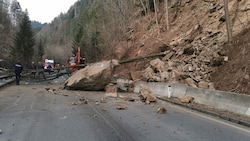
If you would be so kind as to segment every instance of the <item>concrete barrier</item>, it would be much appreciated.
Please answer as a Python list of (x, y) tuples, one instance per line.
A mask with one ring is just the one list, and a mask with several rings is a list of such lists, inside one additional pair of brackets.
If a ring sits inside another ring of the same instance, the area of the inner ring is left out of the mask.
[(139, 93), (141, 83), (142, 84), (148, 86), (153, 93), (161, 96), (167, 96), (168, 94), (168, 87), (171, 86), (171, 94), (173, 97), (177, 97), (184, 96), (186, 93), (187, 86), (183, 84), (172, 84), (168, 83), (152, 82), (147, 82), (139, 81), (135, 83), (135, 88), (134, 92)]
[(250, 96), (248, 95), (241, 94), (229, 92), (213, 90), (206, 89), (194, 88), (189, 87), (186, 92), (186, 94), (195, 98), (195, 102), (222, 109), (230, 111), (241, 114), (250, 116), (250, 114), (246, 112), (249, 110), (250, 104)]
[(193, 88), (183, 84), (160, 83), (156, 82), (145, 82), (139, 81), (135, 83), (135, 91), (133, 92), (139, 93), (140, 85), (143, 84), (149, 87), (154, 94), (161, 96), (167, 96), (168, 92), (168, 86), (171, 86), (171, 89), (172, 97), (179, 97), (187, 95), (194, 97), (194, 102), (201, 104), (203, 104), (221, 109), (226, 110), (240, 114), (250, 116), (250, 95), (248, 95), (236, 93), (221, 91), (206, 89), (197, 88)]

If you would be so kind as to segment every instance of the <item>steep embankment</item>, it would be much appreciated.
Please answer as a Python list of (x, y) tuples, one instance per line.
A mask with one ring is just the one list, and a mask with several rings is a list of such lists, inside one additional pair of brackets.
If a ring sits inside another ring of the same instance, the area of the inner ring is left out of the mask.
[[(138, 19), (132, 24), (130, 32), (127, 33), (128, 38), (127, 41), (121, 42), (117, 48), (117, 53), (119, 58), (131, 58), (150, 54), (162, 51), (166, 51), (166, 56), (152, 61), (149, 59), (139, 62), (131, 63), (123, 65), (117, 68), (117, 73), (126, 72), (134, 74), (133, 71), (140, 71), (142, 75), (141, 78), (148, 81), (159, 81), (185, 83), (191, 86), (196, 87), (206, 88), (230, 91), (250, 94), (249, 81), (249, 53), (248, 42), (249, 36), (248, 32), (250, 17), (250, 2), (247, 0), (234, 1), (236, 0), (229, 0), (229, 11), (232, 28), (232, 33), (234, 37), (234, 43), (230, 47), (226, 45), (227, 37), (223, 0), (183, 0), (178, 3), (171, 3), (169, 13), (170, 29), (166, 30), (164, 15), (164, 5), (162, 2), (159, 7), (158, 17), (160, 28), (157, 27), (154, 21), (154, 13), (150, 13)], [(241, 38), (236, 38), (240, 35)]]

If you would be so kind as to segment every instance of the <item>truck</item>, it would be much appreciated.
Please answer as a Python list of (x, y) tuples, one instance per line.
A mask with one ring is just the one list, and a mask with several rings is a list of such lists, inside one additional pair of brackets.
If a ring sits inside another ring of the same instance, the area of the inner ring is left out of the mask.
[(80, 47), (78, 47), (77, 53), (76, 55), (74, 54), (68, 58), (67, 62), (67, 66), (69, 67), (71, 72), (74, 72), (82, 68), (84, 68), (84, 67), (86, 64), (85, 58), (81, 58), (80, 53)]
[(55, 67), (55, 63), (54, 60), (48, 59), (44, 59), (44, 70), (53, 69)]

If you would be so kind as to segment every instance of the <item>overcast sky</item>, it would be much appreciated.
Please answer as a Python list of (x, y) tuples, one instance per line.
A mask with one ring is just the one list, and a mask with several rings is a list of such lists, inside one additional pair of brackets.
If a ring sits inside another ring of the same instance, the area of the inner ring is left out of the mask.
[(26, 9), (28, 10), (30, 20), (35, 20), (40, 22), (43, 23), (47, 22), (48, 23), (50, 22), (62, 12), (63, 13), (67, 12), (68, 10), (77, 0), (17, 0), (20, 4), (23, 11)]

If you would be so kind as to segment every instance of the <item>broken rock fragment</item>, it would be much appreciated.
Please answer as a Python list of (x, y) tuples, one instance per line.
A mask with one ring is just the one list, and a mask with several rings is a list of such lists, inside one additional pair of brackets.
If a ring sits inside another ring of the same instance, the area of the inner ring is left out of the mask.
[(101, 98), (100, 101), (100, 103), (107, 103), (106, 98)]
[(205, 89), (209, 88), (209, 86), (208, 82), (202, 81), (198, 83), (198, 87), (201, 88), (205, 88)]
[(127, 107), (123, 104), (120, 103), (116, 105), (116, 109), (121, 110), (125, 110), (126, 108)]
[(116, 86), (112, 85), (108, 85), (107, 87), (106, 85), (105, 97), (110, 97), (117, 98), (118, 97), (117, 88)]
[(157, 59), (150, 61), (150, 64), (154, 70), (159, 72), (163, 71), (163, 70), (165, 63), (158, 58)]
[(72, 105), (80, 105), (87, 104), (89, 102), (83, 97), (81, 98), (79, 98), (79, 100), (75, 102), (72, 102)]
[(165, 114), (166, 113), (166, 109), (162, 107), (160, 107), (159, 109), (158, 107), (157, 113), (160, 114)]
[(78, 103), (81, 104), (87, 104), (89, 102), (83, 97), (79, 99)]
[(194, 99), (193, 97), (186, 95), (187, 96), (179, 97), (179, 101), (183, 103), (192, 103)]
[(135, 98), (130, 96), (125, 96), (123, 97), (124, 101), (128, 101), (133, 102), (135, 101)]
[(190, 86), (196, 88), (197, 88), (197, 85), (195, 81), (191, 78), (187, 78), (186, 80), (185, 78), (186, 83)]
[(146, 86), (145, 85), (141, 85), (140, 87), (140, 91), (139, 91), (142, 102), (143, 100), (146, 104), (150, 104), (150, 102), (156, 102), (156, 98), (155, 94), (153, 94), (151, 90)]

